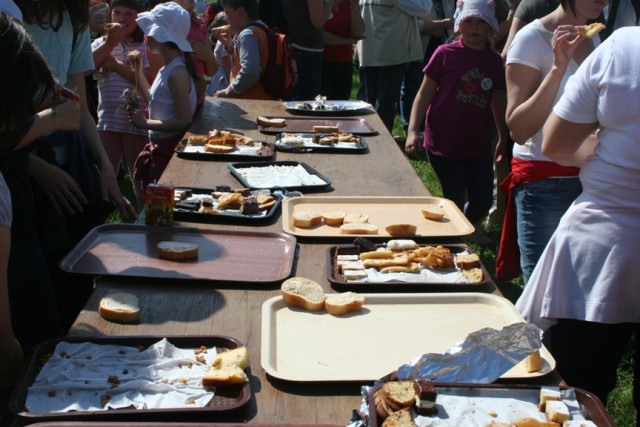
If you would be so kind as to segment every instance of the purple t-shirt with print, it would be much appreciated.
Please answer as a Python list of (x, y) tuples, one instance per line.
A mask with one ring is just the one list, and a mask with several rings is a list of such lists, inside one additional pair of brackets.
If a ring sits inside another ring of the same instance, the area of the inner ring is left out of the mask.
[(454, 160), (464, 160), (480, 158), (492, 154), (491, 143), (495, 128), (491, 105), (494, 90), (504, 90), (506, 85), (504, 67), (501, 56), (493, 49), (489, 47), (480, 51), (465, 47), (461, 40), (439, 46), (424, 69), (424, 73), (439, 85), (426, 114), (426, 122), (424, 138), (424, 147), (437, 156)]

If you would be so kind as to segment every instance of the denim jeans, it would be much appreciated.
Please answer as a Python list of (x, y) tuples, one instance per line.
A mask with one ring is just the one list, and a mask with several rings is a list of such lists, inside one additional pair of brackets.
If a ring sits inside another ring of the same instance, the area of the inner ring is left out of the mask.
[(375, 66), (363, 67), (366, 101), (374, 106), (383, 123), (384, 123), (389, 132), (392, 132), (400, 94), (400, 90), (407, 65), (407, 63), (388, 66)]
[(299, 49), (294, 47), (294, 51), (296, 56), (297, 69), (298, 73), (298, 80), (292, 95), (292, 100), (312, 100), (320, 93), (322, 73), (322, 62), (323, 52), (312, 52)]
[(564, 178), (548, 178), (540, 180), (517, 187), (514, 191), (517, 219), (518, 244), (521, 255), (520, 261), (525, 285), (528, 281), (535, 266), (552, 235), (556, 229), (561, 218), (571, 204), (582, 191), (582, 186), (578, 177), (566, 177)]

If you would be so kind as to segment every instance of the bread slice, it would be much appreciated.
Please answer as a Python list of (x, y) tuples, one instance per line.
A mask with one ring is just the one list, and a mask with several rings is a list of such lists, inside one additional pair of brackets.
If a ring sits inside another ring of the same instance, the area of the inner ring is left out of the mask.
[(399, 411), (394, 412), (387, 417), (382, 424), (382, 427), (418, 427), (412, 417), (411, 409), (406, 408)]
[(340, 232), (344, 234), (378, 234), (378, 227), (372, 224), (366, 223), (345, 223), (340, 226)]
[(528, 373), (539, 371), (543, 365), (543, 361), (540, 355), (539, 349), (534, 351), (525, 358), (525, 366)]
[(545, 414), (548, 420), (552, 422), (562, 423), (570, 418), (570, 412), (567, 406), (564, 402), (552, 400), (553, 401), (547, 401), (546, 404)]
[(381, 393), (387, 405), (395, 411), (398, 411), (404, 408), (411, 408), (415, 402), (416, 393), (414, 387), (413, 381), (390, 381), (383, 384), (381, 388)]
[(162, 241), (157, 244), (160, 258), (172, 260), (181, 260), (195, 258), (198, 254), (198, 245), (194, 243), (170, 241)]
[(368, 215), (367, 215), (363, 213), (348, 213), (344, 218), (344, 223), (367, 223), (369, 219)]
[(438, 206), (421, 206), (421, 212), (424, 218), (432, 220), (439, 220), (444, 219), (445, 211), (442, 207)]
[(104, 319), (119, 322), (137, 322), (140, 318), (140, 308), (138, 303), (138, 299), (135, 295), (128, 293), (115, 293), (107, 295), (100, 300), (99, 307), (99, 313)]
[(382, 420), (386, 419), (391, 413), (395, 412), (386, 404), (382, 395), (381, 389), (379, 389), (374, 392), (373, 397), (373, 403), (376, 409), (376, 413)]
[(304, 228), (309, 228), (317, 225), (321, 223), (323, 219), (323, 212), (294, 212), (292, 216), (293, 220), (293, 225), (297, 227)]
[(473, 268), (469, 269), (466, 269), (462, 270), (462, 275), (465, 280), (469, 283), (479, 283), (483, 281), (484, 277), (484, 275), (482, 269), (478, 268)]
[(333, 211), (329, 212), (324, 212), (323, 217), (324, 223), (331, 226), (342, 225), (347, 213), (343, 211)]
[(250, 364), (250, 360), (247, 348), (242, 346), (234, 349), (219, 353), (214, 361), (210, 370), (203, 376), (202, 381), (203, 386), (208, 387), (218, 387), (244, 383), (248, 381), (248, 377), (244, 371)]
[(387, 233), (392, 236), (410, 236), (415, 235), (417, 230), (417, 226), (412, 224), (405, 224), (391, 224), (385, 227)]
[(555, 400), (559, 402), (562, 398), (561, 392), (558, 387), (550, 387), (542, 386), (540, 390), (540, 397), (538, 405), (538, 409), (542, 412), (545, 412), (547, 402)]
[(262, 116), (258, 116), (260, 117), (257, 117), (256, 121), (259, 126), (266, 127), (276, 127), (280, 128), (286, 126), (286, 120), (283, 118), (273, 118), (269, 119), (269, 118)]
[(314, 125), (312, 129), (313, 129), (314, 134), (315, 132), (332, 133), (337, 133), (339, 132), (339, 128), (337, 124), (335, 125)]
[(328, 313), (334, 315), (341, 315), (359, 311), (361, 310), (365, 300), (364, 296), (358, 294), (354, 292), (345, 292), (340, 294), (330, 295), (325, 298), (325, 308)]
[(476, 267), (480, 266), (480, 258), (477, 254), (473, 253), (463, 254), (456, 255), (455, 260), (455, 264), (458, 268), (465, 269)]
[(325, 304), (325, 296), (324, 291), (320, 284), (310, 279), (302, 277), (293, 277), (284, 281), (281, 286), (281, 293), (285, 303), (311, 311), (319, 311), (323, 309)]
[(204, 150), (205, 152), (214, 153), (224, 154), (225, 153), (230, 153), (236, 150), (236, 146), (217, 144), (210, 144), (208, 143), (204, 145)]

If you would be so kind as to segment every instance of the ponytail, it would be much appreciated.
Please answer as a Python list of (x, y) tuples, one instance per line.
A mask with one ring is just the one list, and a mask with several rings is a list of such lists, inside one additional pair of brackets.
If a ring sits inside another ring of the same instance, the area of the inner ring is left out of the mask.
[(185, 60), (187, 70), (191, 76), (194, 81), (195, 82), (199, 80), (200, 80), (200, 78), (197, 73), (197, 69), (193, 60), (192, 53), (190, 52), (183, 52)]

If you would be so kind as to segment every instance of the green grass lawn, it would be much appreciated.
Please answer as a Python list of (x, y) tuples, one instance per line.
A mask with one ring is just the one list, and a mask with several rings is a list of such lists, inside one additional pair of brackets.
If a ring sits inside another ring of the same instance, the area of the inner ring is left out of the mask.
[[(610, 395), (606, 406), (618, 427), (630, 427), (635, 426), (635, 411), (632, 401), (633, 359), (633, 349), (631, 345), (618, 370), (618, 386)], [(425, 160), (410, 160), (413, 167), (433, 196), (441, 197), (442, 193), (438, 180), (429, 163)], [(511, 281), (499, 281), (494, 279), (497, 286), (506, 298), (513, 302), (517, 300), (523, 289), (522, 276)], [(486, 268), (492, 275), (495, 270), (495, 263), (497, 246), (481, 246), (470, 243), (473, 249), (478, 252)], [(121, 191), (131, 200), (135, 200), (131, 186), (130, 178), (127, 172), (120, 181)], [(404, 146), (405, 136), (397, 116), (393, 131), (394, 138), (400, 147)], [(132, 222), (125, 219), (116, 210), (110, 218), (108, 222)], [(490, 230), (486, 229), (485, 233), (495, 241), (498, 241), (500, 229)], [(359, 84), (358, 73), (355, 71), (352, 98), (355, 99), (355, 93)]]

